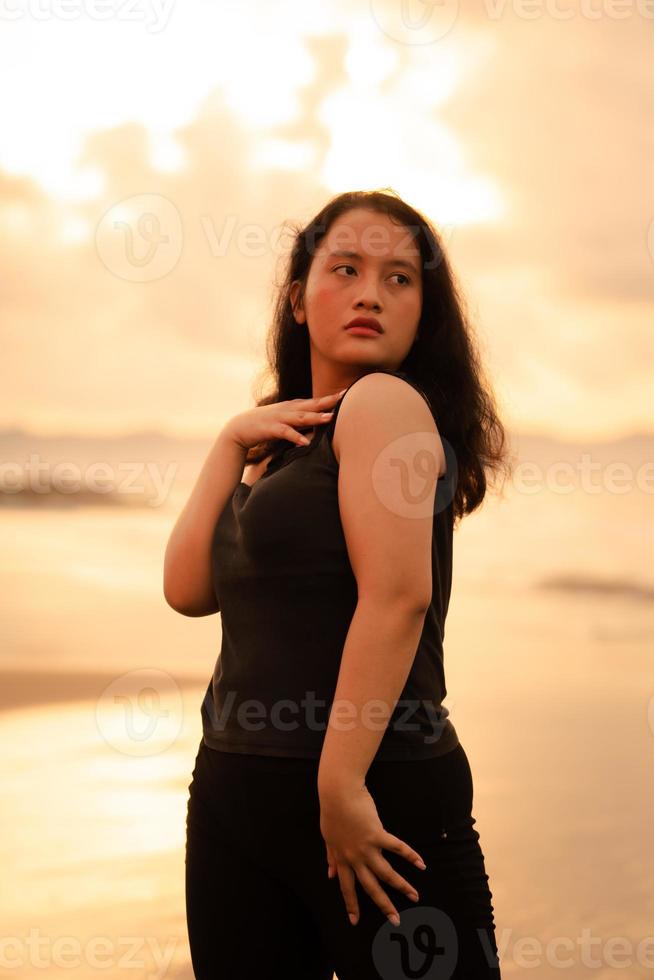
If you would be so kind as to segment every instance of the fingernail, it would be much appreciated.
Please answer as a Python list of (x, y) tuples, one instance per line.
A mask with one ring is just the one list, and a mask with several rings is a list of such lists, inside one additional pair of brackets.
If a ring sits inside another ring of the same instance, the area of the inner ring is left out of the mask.
[(426, 870), (426, 866), (424, 862), (422, 860), (418, 860), (414, 862), (415, 866), (422, 870)]
[(400, 924), (400, 919), (399, 915), (395, 914), (390, 914), (388, 917), (389, 921), (395, 926), (399, 926)]
[(347, 389), (348, 388), (345, 388), (343, 389), (336, 394), (341, 395), (347, 390)]
[(408, 896), (412, 901), (416, 902), (419, 900), (419, 896), (416, 894), (409, 894), (409, 896)]
[(356, 925), (357, 921), (358, 921), (357, 916), (353, 914), (349, 914), (349, 918), (352, 925)]

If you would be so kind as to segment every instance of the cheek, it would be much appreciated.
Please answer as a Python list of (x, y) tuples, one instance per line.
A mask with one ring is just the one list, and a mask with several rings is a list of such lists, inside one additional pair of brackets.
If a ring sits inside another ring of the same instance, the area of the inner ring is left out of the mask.
[(316, 326), (323, 324), (327, 325), (327, 321), (331, 319), (331, 314), (336, 307), (342, 305), (342, 297), (339, 296), (339, 291), (332, 287), (323, 285), (312, 290), (310, 311), (312, 319)]
[(329, 302), (334, 300), (337, 294), (337, 290), (327, 284), (324, 284), (316, 287), (313, 292), (313, 296), (318, 303)]
[(418, 322), (420, 318), (422, 310), (422, 299), (419, 293), (414, 292), (412, 295), (405, 298), (404, 310), (407, 317), (413, 321)]

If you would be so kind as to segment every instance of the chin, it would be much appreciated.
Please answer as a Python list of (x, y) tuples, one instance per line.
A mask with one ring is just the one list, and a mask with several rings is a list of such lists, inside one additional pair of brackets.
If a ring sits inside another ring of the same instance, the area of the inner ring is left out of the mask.
[(341, 350), (331, 358), (342, 365), (356, 366), (359, 365), (380, 366), (388, 361), (388, 356), (383, 353), (379, 348), (373, 350), (373, 343), (369, 344), (366, 350), (365, 342), (355, 348), (354, 345), (346, 351)]

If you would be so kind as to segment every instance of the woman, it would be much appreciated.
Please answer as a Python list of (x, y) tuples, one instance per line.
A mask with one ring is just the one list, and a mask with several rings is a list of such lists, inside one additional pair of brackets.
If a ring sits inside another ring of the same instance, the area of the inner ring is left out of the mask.
[(505, 465), (504, 432), (480, 368), (448, 262), (429, 221), (391, 192), (353, 192), (337, 196), (297, 235), (277, 301), (269, 356), (276, 389), (253, 409), (232, 417), (219, 434), (167, 545), (164, 573), (165, 598), (174, 609), (191, 617), (221, 611), (222, 648), (202, 706), (203, 733), (189, 789), (186, 855), (187, 925), (196, 978), (315, 980), (412, 977), (500, 978), (490, 891), (472, 809), (472, 779), (466, 754), (444, 706), (443, 635), (451, 584), (452, 534), (456, 521), (480, 505), (487, 489), (486, 474)]

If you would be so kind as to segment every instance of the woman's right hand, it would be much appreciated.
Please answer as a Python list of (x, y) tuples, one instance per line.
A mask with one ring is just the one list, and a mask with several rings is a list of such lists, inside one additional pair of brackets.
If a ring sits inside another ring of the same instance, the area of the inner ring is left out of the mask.
[(225, 426), (224, 433), (246, 452), (252, 447), (271, 438), (284, 439), (300, 445), (306, 445), (311, 441), (297, 431), (297, 427), (303, 428), (328, 423), (333, 415), (333, 407), (347, 389), (317, 398), (300, 398), (282, 401), (256, 407), (234, 416)]

